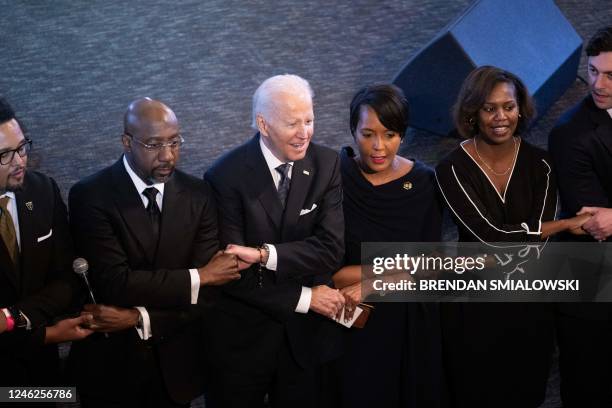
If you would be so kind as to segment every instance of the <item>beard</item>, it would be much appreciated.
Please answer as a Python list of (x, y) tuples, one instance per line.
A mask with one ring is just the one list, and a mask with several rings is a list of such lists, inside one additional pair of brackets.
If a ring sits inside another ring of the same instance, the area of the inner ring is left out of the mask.
[(4, 189), (0, 189), (0, 193), (7, 192), (15, 192), (23, 190), (23, 186), (25, 178), (25, 167), (23, 168), (24, 172), (24, 176), (19, 179), (11, 178), (10, 174), (7, 178), (6, 183), (4, 187)]

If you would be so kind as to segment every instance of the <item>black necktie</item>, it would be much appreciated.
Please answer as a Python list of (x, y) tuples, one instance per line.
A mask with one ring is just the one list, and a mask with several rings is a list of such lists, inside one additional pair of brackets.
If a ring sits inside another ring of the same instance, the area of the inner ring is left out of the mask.
[(148, 204), (146, 208), (153, 230), (156, 243), (158, 239), (161, 217), (161, 213), (156, 200), (156, 197), (159, 191), (153, 187), (149, 187), (144, 190), (142, 194), (148, 199)]
[(279, 184), (277, 193), (283, 207), (285, 207), (287, 197), (289, 192), (291, 180), (288, 175), (291, 165), (287, 163), (283, 163), (274, 169), (279, 172), (281, 176)]

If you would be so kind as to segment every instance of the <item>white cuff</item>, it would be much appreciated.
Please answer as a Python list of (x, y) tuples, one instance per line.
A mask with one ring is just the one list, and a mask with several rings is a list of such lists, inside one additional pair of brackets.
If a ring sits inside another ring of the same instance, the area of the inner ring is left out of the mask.
[(268, 259), (265, 266), (268, 270), (276, 271), (277, 269), (277, 253), (276, 249), (274, 245), (267, 244), (269, 250)]
[(540, 235), (542, 234), (541, 227), (541, 221), (539, 221), (538, 227), (538, 231), (530, 231), (528, 224), (525, 222), (521, 223), (521, 227), (525, 230), (528, 235)]
[(22, 316), (23, 315), (25, 319), (27, 324), (26, 325), (26, 330), (31, 330), (32, 328), (31, 322), (29, 318), (22, 312)]
[(190, 276), (191, 282), (191, 304), (197, 304), (199, 294), (200, 284), (200, 280), (199, 276), (198, 271), (197, 269), (189, 269)]
[(312, 290), (311, 288), (302, 286), (302, 289), (300, 297), (297, 305), (295, 309), (295, 312), (305, 314), (309, 312), (312, 294)]
[(136, 327), (137, 332), (142, 340), (147, 340), (152, 337), (150, 318), (148, 313), (144, 307), (135, 307), (139, 312), (142, 318), (143, 322), (142, 329)]

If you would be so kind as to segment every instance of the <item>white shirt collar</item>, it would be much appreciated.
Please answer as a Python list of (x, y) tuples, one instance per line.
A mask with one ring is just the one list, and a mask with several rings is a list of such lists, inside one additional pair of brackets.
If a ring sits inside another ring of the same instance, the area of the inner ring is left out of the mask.
[[(261, 149), (267, 164), (270, 169), (275, 171), (275, 168), (284, 163), (283, 161), (279, 160), (265, 144), (263, 141), (263, 136), (260, 135), (259, 142)], [(292, 166), (293, 166), (293, 162), (286, 162)]]
[(608, 113), (611, 118), (612, 118), (612, 108), (611, 108), (607, 110)]
[(16, 235), (17, 240), (19, 247), (21, 247), (20, 234), (18, 214), (16, 200), (16, 196), (14, 192), (10, 191), (11, 192), (7, 192), (0, 194), (0, 198), (7, 196), (9, 199), (7, 209), (12, 218)]
[(5, 197), (3, 196), (8, 196), (12, 200), (16, 200), (16, 197), (14, 192), (13, 191), (9, 191), (2, 194), (0, 194), (0, 198)]
[[(263, 137), (260, 133), (259, 140), (259, 144), (263, 155), (273, 179), (273, 181), (277, 189), (280, 181), (280, 173), (275, 168), (284, 163), (276, 157), (268, 147), (263, 143)], [(294, 162), (287, 162), (290, 166), (288, 174), (290, 180), (292, 176), (292, 171)]]
[(138, 192), (139, 193), (145, 207), (146, 207), (148, 203), (148, 199), (142, 194), (145, 189), (151, 187), (155, 187), (160, 193), (156, 196), (156, 200), (160, 209), (160, 211), (163, 200), (164, 189), (165, 183), (156, 183), (152, 185), (147, 185), (133, 170), (130, 166), (127, 160), (125, 155), (123, 155), (123, 163), (127, 172), (131, 179)]

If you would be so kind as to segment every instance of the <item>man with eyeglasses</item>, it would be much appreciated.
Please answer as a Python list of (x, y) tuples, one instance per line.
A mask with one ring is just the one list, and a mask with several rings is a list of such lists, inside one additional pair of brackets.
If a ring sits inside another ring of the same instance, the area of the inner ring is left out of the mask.
[(73, 250), (69, 230), (66, 209), (54, 180), (36, 171), (27, 170), (27, 162), (32, 143), (24, 134), (12, 108), (4, 99), (0, 99), (0, 334), (0, 385), (37, 386), (60, 385), (58, 348), (53, 343), (82, 339), (92, 332), (79, 326), (89, 320), (88, 316), (58, 320), (79, 303), (79, 284), (71, 270)]
[(205, 182), (176, 169), (183, 141), (176, 116), (167, 105), (149, 98), (142, 98), (130, 103), (124, 118), (124, 132), (121, 138), (124, 154), (115, 164), (77, 183), (70, 191), (69, 206), (77, 253), (89, 261), (91, 282), (99, 305), (86, 305), (85, 310), (94, 314), (92, 329), (109, 334), (98, 333), (72, 348), (70, 361), (83, 406), (175, 407), (186, 406), (203, 391), (203, 371), (199, 356), (201, 349), (198, 301), (205, 303), (207, 296), (199, 286), (223, 284), (240, 277), (237, 256), (218, 252), (216, 209), (213, 196)]

